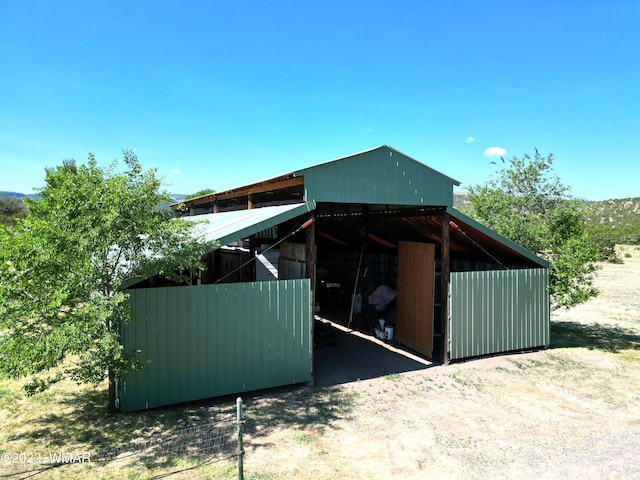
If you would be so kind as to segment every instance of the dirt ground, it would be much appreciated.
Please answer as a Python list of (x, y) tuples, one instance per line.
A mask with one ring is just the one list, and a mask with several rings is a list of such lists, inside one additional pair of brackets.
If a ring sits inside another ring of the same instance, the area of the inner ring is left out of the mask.
[[(640, 247), (625, 247), (621, 254), (625, 263), (603, 265), (597, 280), (602, 295), (577, 308), (552, 313), (550, 349), (472, 360), (443, 367), (361, 334), (334, 328), (339, 344), (315, 350), (315, 387), (295, 386), (243, 394), (245, 423), (244, 468), (246, 480), (287, 479), (532, 479), (640, 479)], [(232, 444), (211, 457), (194, 447), (183, 453), (184, 444), (201, 438), (180, 433), (212, 424), (235, 432), (235, 396), (127, 414), (107, 415), (105, 408), (107, 388), (104, 382), (97, 388), (66, 381), (41, 394), (27, 398), (22, 388), (24, 380), (0, 379), (0, 478), (103, 479), (190, 478), (237, 478), (235, 461), (237, 445)], [(91, 463), (71, 465), (21, 465), (5, 462), (4, 454), (12, 452), (59, 452), (90, 452)], [(140, 448), (147, 441), (154, 446)]]
[[(417, 358), (400, 357), (394, 350), (360, 379), (354, 365), (345, 356), (344, 370), (332, 372), (328, 384), (268, 391), (246, 398), (246, 454), (244, 462), (246, 478), (302, 478), (313, 479), (358, 478), (380, 479), (397, 478), (528, 478), (580, 478), (585, 479), (640, 478), (640, 260), (640, 249), (628, 246), (622, 253), (624, 265), (604, 264), (596, 281), (601, 296), (574, 309), (552, 312), (552, 346), (546, 350), (491, 357), (441, 367)], [(331, 348), (334, 356), (357, 340), (343, 338), (352, 334), (340, 332), (340, 344)]]

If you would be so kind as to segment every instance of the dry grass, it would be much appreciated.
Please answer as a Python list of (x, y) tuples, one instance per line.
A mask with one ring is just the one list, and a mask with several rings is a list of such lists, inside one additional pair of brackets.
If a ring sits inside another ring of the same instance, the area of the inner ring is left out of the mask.
[[(246, 435), (245, 478), (252, 479), (306, 478), (313, 479), (357, 478), (640, 478), (640, 311), (640, 248), (623, 247), (624, 265), (604, 264), (598, 279), (601, 296), (573, 310), (553, 312), (552, 321), (552, 344), (549, 350), (488, 358), (359, 381), (328, 388), (293, 387), (262, 392), (246, 397)], [(106, 387), (93, 388), (64, 383), (51, 392), (27, 399), (20, 389), (21, 383), (0, 379), (0, 451), (17, 452), (69, 450), (96, 452), (105, 447), (163, 437), (180, 429), (233, 417), (234, 398), (138, 413), (110, 416), (105, 413)], [(92, 456), (91, 464), (66, 466), (43, 472), (38, 478), (146, 478), (199, 465), (206, 457), (166, 457), (109, 461)], [(169, 478), (236, 478), (233, 461), (220, 461)], [(0, 465), (0, 478), (16, 469)]]
[[(152, 448), (172, 438), (172, 433), (200, 425), (221, 422), (220, 426), (235, 431), (235, 403), (233, 399), (206, 404), (192, 404), (185, 407), (161, 409), (130, 414), (110, 415), (106, 413), (106, 384), (95, 388), (64, 382), (55, 386), (51, 391), (27, 398), (21, 388), (23, 382), (0, 380), (0, 453), (25, 452), (30, 460), (42, 459), (42, 464), (25, 465), (17, 463), (0, 465), (0, 478), (27, 478), (29, 474), (39, 472), (36, 478), (56, 479), (79, 478), (149, 478), (169, 472), (177, 472), (172, 478), (235, 478), (236, 473), (233, 457), (233, 450), (226, 450), (225, 454), (216, 457), (182, 454), (168, 456), (164, 454), (151, 455)], [(89, 453), (90, 463), (61, 465), (51, 468), (49, 454), (64, 453)], [(125, 449), (121, 454), (113, 452), (114, 447), (127, 447), (130, 443), (153, 443), (145, 451), (132, 455), (132, 450)], [(195, 470), (185, 470), (209, 462)]]

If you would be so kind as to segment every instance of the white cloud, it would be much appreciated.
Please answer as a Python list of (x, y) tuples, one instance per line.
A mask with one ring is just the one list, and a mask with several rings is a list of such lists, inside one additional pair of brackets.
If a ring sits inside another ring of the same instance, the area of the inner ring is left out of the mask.
[(484, 156), (489, 157), (500, 157), (504, 156), (507, 152), (506, 149), (499, 147), (490, 147), (485, 150), (484, 155)]
[(182, 172), (177, 168), (172, 168), (171, 172), (174, 174), (179, 174)]
[(475, 138), (471, 136), (470, 136), (465, 139), (465, 141), (468, 145), (469, 144), (473, 143), (475, 140)]

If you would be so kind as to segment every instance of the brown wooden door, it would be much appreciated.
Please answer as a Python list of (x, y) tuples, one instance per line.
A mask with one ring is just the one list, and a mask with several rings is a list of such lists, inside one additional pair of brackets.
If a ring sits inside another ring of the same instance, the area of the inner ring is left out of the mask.
[(433, 326), (434, 266), (435, 244), (409, 242), (399, 242), (397, 304), (395, 338), (399, 342), (414, 350), (432, 358), (433, 342)]

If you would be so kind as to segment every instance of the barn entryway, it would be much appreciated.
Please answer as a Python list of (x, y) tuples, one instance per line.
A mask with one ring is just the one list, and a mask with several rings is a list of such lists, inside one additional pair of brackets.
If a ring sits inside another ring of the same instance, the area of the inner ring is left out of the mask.
[(356, 330), (349, 329), (337, 323), (331, 322), (322, 316), (316, 315), (315, 319), (326, 323), (327, 328), (331, 328), (331, 334), (335, 336), (335, 344), (331, 342), (318, 346), (314, 351), (314, 387), (325, 387), (412, 371), (422, 370), (434, 366), (435, 364), (408, 351), (395, 342), (382, 341)]

